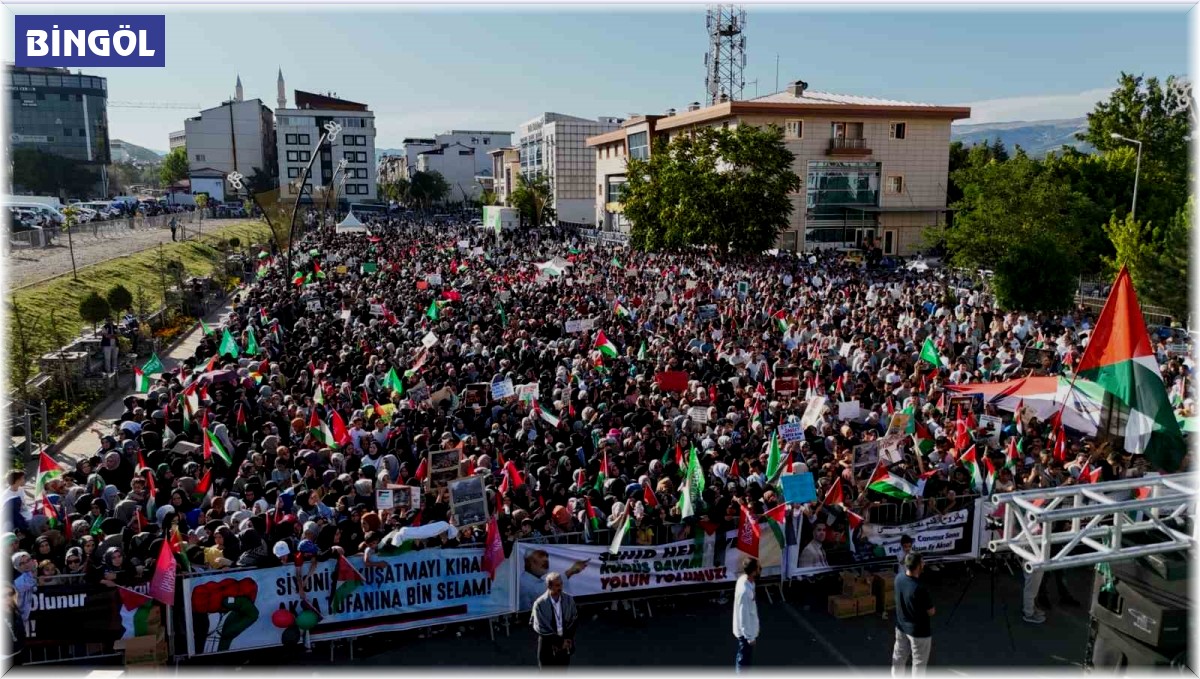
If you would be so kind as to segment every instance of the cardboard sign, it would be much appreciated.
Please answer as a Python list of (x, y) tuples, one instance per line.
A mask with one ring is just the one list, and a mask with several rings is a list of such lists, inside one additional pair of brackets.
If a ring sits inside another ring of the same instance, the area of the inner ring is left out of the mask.
[(956, 396), (948, 398), (948, 409), (947, 414), (952, 417), (956, 417), (960, 409), (964, 416), (968, 413), (973, 411), (977, 401), (973, 396)]
[(1003, 425), (1001, 416), (981, 415), (979, 419), (980, 428), (987, 431), (987, 437), (990, 443), (994, 446), (999, 446), (999, 436)]
[(581, 332), (589, 331), (594, 328), (595, 323), (595, 319), (573, 319), (565, 322), (564, 325), (564, 332), (571, 334)]
[(434, 332), (430, 331), (421, 340), (423, 347), (430, 348), (437, 344), (439, 340), (438, 336)]
[(307, 304), (307, 311), (321, 311), (322, 307), (320, 300), (314, 300), (309, 300)]
[(490, 402), (491, 394), (491, 385), (488, 383), (474, 383), (466, 386), (464, 390), (463, 401), (464, 405), (469, 406), (477, 404), (484, 405)]
[(390, 489), (378, 489), (376, 492), (376, 509), (381, 510), (390, 510), (394, 508), (394, 491)]
[(838, 420), (857, 420), (861, 415), (861, 408), (858, 400), (838, 402)]
[(458, 479), (460, 474), (462, 450), (455, 448), (437, 451), (430, 451), (428, 455), (428, 467), (429, 471), (427, 483), (430, 487), (440, 487), (446, 485), (451, 481)]
[(853, 465), (857, 475), (865, 467), (872, 471), (879, 460), (880, 441), (876, 440), (863, 443), (853, 447)]
[(472, 476), (448, 482), (448, 489), (452, 514), (458, 519), (458, 528), (487, 524), (489, 516), (487, 497), (482, 476)]
[(709, 418), (708, 407), (702, 406), (694, 406), (688, 410), (688, 416), (692, 421), (694, 423), (699, 423), (703, 424), (708, 422)]
[(516, 395), (515, 388), (511, 379), (505, 379), (498, 382), (494, 382), (490, 384), (492, 398), (497, 400)]
[(709, 305), (704, 305), (697, 308), (697, 319), (701, 322), (714, 319), (718, 316), (718, 310), (716, 304), (707, 304)]
[(788, 442), (796, 441), (804, 439), (804, 427), (799, 423), (786, 423), (779, 426), (779, 434), (783, 441)]
[(823, 396), (818, 396), (808, 402), (806, 409), (802, 417), (801, 424), (802, 428), (806, 430), (809, 426), (815, 426), (820, 423), (822, 417), (827, 407), (827, 399)]
[(885, 437), (891, 437), (897, 435), (903, 435), (908, 428), (912, 415), (901, 411), (896, 411), (893, 415), (886, 433)]
[(779, 478), (781, 484), (785, 502), (792, 504), (802, 504), (816, 501), (816, 490), (812, 472), (784, 475)]
[(524, 384), (516, 386), (516, 393), (520, 401), (527, 402), (538, 400), (540, 396), (539, 388), (539, 384), (535, 382), (535, 383)]
[(380, 316), (384, 315), (383, 308), (382, 304), (370, 304), (370, 314), (374, 316)]

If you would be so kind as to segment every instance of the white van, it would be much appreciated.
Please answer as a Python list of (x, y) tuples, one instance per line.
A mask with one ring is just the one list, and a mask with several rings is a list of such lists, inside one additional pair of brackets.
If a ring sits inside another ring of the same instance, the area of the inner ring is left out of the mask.
[(5, 199), (0, 201), (0, 206), (7, 207), (17, 207), (34, 211), (42, 215), (60, 227), (65, 223), (65, 215), (59, 210), (44, 203), (23, 201), (14, 199)]

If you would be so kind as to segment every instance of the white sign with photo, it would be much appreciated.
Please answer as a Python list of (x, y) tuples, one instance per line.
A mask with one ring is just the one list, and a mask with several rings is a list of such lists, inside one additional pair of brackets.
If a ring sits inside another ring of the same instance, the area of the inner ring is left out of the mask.
[(426, 334), (422, 339), (422, 345), (426, 347), (426, 348), (430, 348), (437, 344), (439, 340), (438, 336), (432, 331)]
[(827, 398), (823, 396), (818, 396), (808, 402), (800, 424), (805, 431), (808, 427), (818, 425), (827, 408)]
[(513, 383), (510, 378), (505, 380), (491, 383), (491, 390), (492, 398), (497, 400), (515, 395), (516, 391)]

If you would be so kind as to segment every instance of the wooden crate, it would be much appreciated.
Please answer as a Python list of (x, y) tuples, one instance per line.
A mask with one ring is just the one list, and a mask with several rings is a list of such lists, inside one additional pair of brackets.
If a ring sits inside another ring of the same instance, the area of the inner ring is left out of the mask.
[(873, 614), (877, 612), (877, 598), (873, 595), (870, 594), (854, 598), (855, 603), (856, 615), (862, 615)]

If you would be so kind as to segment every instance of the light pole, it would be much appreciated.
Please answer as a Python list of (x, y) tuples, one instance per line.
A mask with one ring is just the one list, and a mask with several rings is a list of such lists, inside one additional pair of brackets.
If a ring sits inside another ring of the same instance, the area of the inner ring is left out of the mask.
[(277, 234), (275, 226), (271, 220), (270, 214), (264, 210), (258, 200), (257, 195), (250, 191), (249, 187), (245, 186), (244, 181), (245, 177), (240, 172), (234, 171), (227, 176), (228, 180), (238, 194), (239, 195), (246, 194), (256, 207), (257, 207), (267, 223), (272, 234), (272, 238), (275, 242), (277, 248), (279, 238)]
[(1140, 161), (1143, 143), (1141, 141), (1129, 138), (1114, 132), (1109, 135), (1112, 139), (1125, 141), (1136, 144), (1138, 149), (1135, 170), (1135, 178), (1132, 203), (1131, 216), (1136, 221), (1136, 207), (1138, 183), (1140, 172)]
[(297, 192), (297, 199), (292, 211), (289, 227), (288, 250), (286, 258), (286, 273), (289, 280), (292, 274), (291, 257), (294, 241), (295, 222), (301, 198), (306, 184), (310, 176), (312, 164), (319, 154), (324, 143), (327, 139), (332, 146), (341, 130), (343, 125), (331, 120), (325, 123), (324, 127), (325, 131), (319, 139), (312, 153), (303, 173), (298, 182), (300, 188)]
[(337, 177), (340, 172), (343, 176), (341, 182), (344, 184), (346, 178), (345, 171), (347, 167), (347, 160), (343, 158), (339, 160), (334, 172), (331, 176), (330, 182), (325, 191), (325, 203), (322, 215), (322, 227), (324, 227), (330, 206), (331, 192), (334, 199), (334, 222), (336, 222), (336, 189), (338, 185)]

